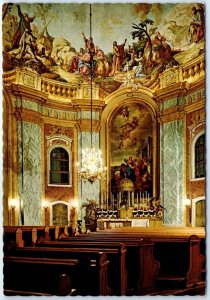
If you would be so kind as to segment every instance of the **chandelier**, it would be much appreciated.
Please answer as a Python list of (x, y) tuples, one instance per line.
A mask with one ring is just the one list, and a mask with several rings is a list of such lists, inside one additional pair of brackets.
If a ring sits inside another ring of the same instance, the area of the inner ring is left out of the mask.
[[(84, 180), (88, 180), (92, 184), (95, 180), (99, 180), (106, 177), (106, 167), (103, 167), (103, 163), (101, 155), (101, 151), (99, 149), (95, 149), (92, 144), (92, 118), (93, 86), (92, 88), (93, 82), (93, 54), (94, 53), (90, 52), (91, 59), (90, 60), (90, 103), (91, 117), (90, 115), (91, 123), (91, 147), (82, 150), (82, 156), (81, 163), (78, 163), (78, 174), (80, 178)], [(91, 3), (90, 6), (90, 38), (92, 38), (92, 22)]]

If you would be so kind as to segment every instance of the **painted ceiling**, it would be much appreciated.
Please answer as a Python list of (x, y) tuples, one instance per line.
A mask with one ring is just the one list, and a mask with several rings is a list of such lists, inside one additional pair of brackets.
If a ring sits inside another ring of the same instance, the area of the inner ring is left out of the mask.
[[(197, 12), (204, 14), (204, 5), (197, 3), (136, 3), (125, 4), (119, 3), (91, 4), (91, 19), (90, 17), (90, 4), (61, 3), (57, 4), (53, 3), (21, 3), (17, 4), (4, 4), (2, 28), (3, 34), (3, 70), (8, 71), (16, 67), (23, 67), (28, 68), (49, 78), (66, 82), (86, 81), (90, 73), (90, 67), (94, 68), (94, 80), (98, 80), (102, 88), (109, 93), (133, 78), (147, 87), (151, 74), (159, 74), (167, 68), (183, 64), (204, 52), (204, 20), (202, 26), (202, 32), (194, 38), (190, 28), (193, 17), (192, 8), (195, 7)], [(90, 57), (87, 49), (91, 30), (93, 52), (90, 49), (92, 65), (90, 63)], [(26, 15), (28, 24), (24, 29), (26, 21), (22, 21)], [(24, 30), (28, 26), (28, 31)]]

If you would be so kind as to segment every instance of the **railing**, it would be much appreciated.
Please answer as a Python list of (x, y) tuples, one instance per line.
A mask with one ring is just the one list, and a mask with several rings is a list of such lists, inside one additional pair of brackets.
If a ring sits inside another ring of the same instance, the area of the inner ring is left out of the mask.
[[(89, 98), (90, 94), (89, 87), (87, 84), (69, 83), (60, 82), (56, 80), (50, 79), (39, 75), (31, 71), (17, 68), (17, 69), (3, 73), (3, 84), (8, 86), (14, 83), (27, 86), (34, 89), (41, 91), (47, 94), (49, 98), (55, 99), (55, 98), (64, 100), (65, 99), (74, 99)], [(148, 83), (145, 85), (149, 88), (154, 90), (167, 87), (175, 83), (186, 81), (189, 83), (195, 82), (205, 76), (205, 55), (203, 54), (198, 57), (184, 65), (171, 68), (166, 70), (157, 77), (151, 79), (148, 87)], [(93, 89), (93, 99), (99, 99), (99, 86), (96, 84), (94, 84)]]
[(11, 85), (12, 83), (16, 83), (16, 70), (11, 70), (13, 71), (4, 72), (3, 75), (3, 84), (7, 86)]
[(205, 57), (203, 53), (202, 55), (182, 66), (177, 66), (173, 68), (168, 69), (161, 74), (160, 75), (160, 88), (164, 88), (169, 86), (172, 84), (184, 81), (187, 81), (188, 83), (192, 83), (204, 77), (205, 73)]
[(78, 86), (75, 84), (61, 83), (55, 80), (50, 80), (46, 78), (42, 78), (41, 83), (41, 91), (47, 94), (48, 94), (49, 97), (61, 97), (73, 99), (76, 98), (76, 97)]
[(202, 57), (198, 57), (198, 58), (192, 61), (184, 66), (183, 65), (182, 72), (182, 77), (184, 81), (193, 82), (197, 80), (203, 76), (205, 75), (205, 58), (203, 53)]

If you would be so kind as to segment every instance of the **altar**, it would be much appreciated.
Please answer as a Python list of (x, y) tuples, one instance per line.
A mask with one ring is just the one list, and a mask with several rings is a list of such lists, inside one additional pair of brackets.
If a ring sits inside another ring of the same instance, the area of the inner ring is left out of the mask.
[(163, 226), (163, 222), (161, 219), (157, 218), (141, 218), (123, 219), (105, 218), (101, 218), (97, 220), (97, 228), (100, 230), (112, 229), (116, 228), (125, 227), (161, 227)]

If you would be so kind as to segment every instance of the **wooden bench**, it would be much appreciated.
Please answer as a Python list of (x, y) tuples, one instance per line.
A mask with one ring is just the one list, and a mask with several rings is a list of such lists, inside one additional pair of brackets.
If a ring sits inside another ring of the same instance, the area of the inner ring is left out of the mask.
[(183, 288), (192, 286), (198, 284), (202, 282), (202, 271), (204, 259), (203, 255), (200, 252), (200, 240), (196, 235), (192, 235), (186, 241), (178, 242), (176, 241), (157, 243), (156, 242), (154, 251), (156, 259), (160, 262), (160, 268), (159, 273), (157, 278), (158, 286), (165, 289), (166, 287), (171, 288), (176, 288), (178, 287)]
[[(205, 272), (204, 261), (205, 256), (201, 254), (201, 249), (204, 253), (205, 229), (203, 228), (165, 228), (161, 229), (153, 228), (152, 229), (148, 228), (122, 228), (92, 233), (87, 236), (78, 238), (85, 240), (99, 240), (105, 239), (109, 241), (113, 240), (117, 241), (125, 239), (130, 240), (137, 240), (143, 238), (150, 238), (154, 244), (154, 256), (156, 260), (160, 262), (160, 269), (158, 273), (157, 280), (158, 286), (164, 288), (168, 285), (169, 288), (184, 287), (188, 287), (192, 285), (198, 284), (203, 281), (203, 272)], [(200, 238), (194, 235), (189, 235), (193, 232), (199, 233)], [(200, 244), (202, 240), (202, 247)]]
[(9, 244), (13, 242), (17, 244), (19, 247), (28, 246), (34, 246), (38, 242), (36, 241), (51, 240), (57, 240), (62, 236), (69, 236), (70, 227), (66, 225), (64, 226), (4, 226), (3, 235), (4, 246), (6, 247)]
[(153, 252), (154, 243), (148, 239), (139, 239), (127, 237), (117, 237), (113, 238), (110, 236), (107, 237), (105, 234), (99, 239), (94, 235), (90, 234), (89, 235), (76, 237), (69, 237), (61, 240), (64, 243), (74, 243), (83, 241), (84, 243), (88, 243), (93, 245), (97, 245), (102, 242), (108, 244), (112, 242), (117, 242), (124, 243), (127, 250), (126, 255), (127, 282), (126, 295), (142, 295), (146, 294), (155, 290), (156, 282), (156, 278), (160, 266), (159, 262), (154, 259)]
[(111, 295), (115, 295), (119, 296), (122, 295), (126, 295), (127, 271), (126, 272), (125, 259), (126, 251), (124, 243), (106, 242), (99, 242), (95, 243), (84, 241), (72, 241), (68, 242), (59, 240), (61, 241), (47, 241), (39, 244), (36, 246), (42, 247), (65, 248), (69, 249), (75, 248), (83, 250), (84, 249), (95, 249), (96, 251), (100, 251), (106, 253), (109, 261), (108, 272), (108, 284), (111, 289)]
[(112, 235), (118, 236), (121, 234), (126, 235), (133, 236), (137, 235), (142, 238), (151, 238), (154, 240), (165, 240), (169, 239), (169, 240), (173, 239), (173, 240), (177, 239), (177, 241), (186, 240), (186, 238), (188, 238), (192, 235), (197, 235), (200, 239), (205, 239), (206, 236), (204, 227), (150, 227), (125, 227), (123, 228), (119, 228), (111, 229), (103, 231), (93, 232), (86, 236), (102, 236), (106, 235), (107, 236), (109, 235), (114, 236)]
[(42, 293), (54, 295), (68, 295), (72, 292), (72, 287), (77, 290), (76, 294), (82, 296), (89, 295), (93, 296), (106, 295), (110, 295), (110, 289), (107, 284), (107, 267), (109, 262), (105, 253), (95, 251), (95, 252), (75, 252), (70, 253), (64, 249), (60, 250), (50, 248), (50, 250), (38, 251), (36, 250), (43, 250), (40, 248), (21, 248), (16, 251), (17, 256), (4, 256), (4, 287), (5, 293), (22, 291), (20, 294), (24, 294), (24, 292), (34, 295), (37, 293)]

